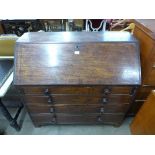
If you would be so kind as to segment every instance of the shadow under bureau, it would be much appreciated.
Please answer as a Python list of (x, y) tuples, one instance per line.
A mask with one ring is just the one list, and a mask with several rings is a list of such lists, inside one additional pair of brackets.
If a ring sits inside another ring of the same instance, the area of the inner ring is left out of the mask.
[(52, 124), (105, 124), (120, 125), (122, 122), (130, 106), (134, 99), (137, 87), (141, 84), (141, 72), (139, 54), (139, 48), (137, 40), (132, 35), (127, 32), (94, 32), (96, 33), (88, 32), (49, 32), (41, 33), (34, 32), (30, 33), (26, 33), (16, 41), (15, 56), (15, 65), (14, 84), (19, 89), (31, 118), (35, 126), (38, 126)]

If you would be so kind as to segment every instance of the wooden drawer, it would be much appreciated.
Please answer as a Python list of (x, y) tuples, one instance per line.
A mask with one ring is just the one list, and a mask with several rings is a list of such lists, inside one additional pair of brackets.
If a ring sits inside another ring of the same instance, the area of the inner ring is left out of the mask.
[(104, 106), (98, 105), (64, 105), (66, 106), (62, 105), (48, 106), (36, 106), (30, 105), (32, 106), (27, 106), (27, 108), (29, 112), (34, 114), (43, 113), (64, 113), (75, 114), (79, 114), (96, 113), (126, 113), (127, 109), (128, 111), (129, 105), (130, 104), (114, 105), (110, 105), (106, 104), (108, 105), (102, 105)]
[(103, 104), (116, 104), (129, 103), (131, 97), (127, 95), (115, 95), (105, 96), (103, 97), (102, 95), (96, 96), (76, 95), (52, 95), (52, 97), (40, 96), (25, 96), (25, 100), (27, 104), (36, 103), (36, 105), (44, 105), (61, 104)]
[(116, 125), (121, 123), (123, 121), (124, 117), (124, 115), (114, 114), (105, 114), (101, 116), (100, 114), (84, 115), (72, 115), (58, 114), (55, 116), (52, 115), (47, 113), (48, 114), (32, 115), (31, 116), (31, 117), (35, 126), (45, 125), (52, 124), (112, 124)]
[(41, 95), (45, 95), (48, 90), (49, 95), (50, 94), (110, 94), (108, 93), (117, 94), (131, 94), (132, 90), (133, 87), (129, 86), (130, 87), (124, 86), (124, 87), (119, 86), (115, 87), (109, 86), (52, 86), (50, 87), (24, 87), (23, 90), (25, 94), (30, 95), (35, 95), (33, 94)]

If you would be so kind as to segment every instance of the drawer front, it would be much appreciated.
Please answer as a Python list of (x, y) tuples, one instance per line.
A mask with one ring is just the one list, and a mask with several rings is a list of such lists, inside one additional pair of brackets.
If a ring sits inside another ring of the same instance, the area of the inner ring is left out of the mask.
[(123, 121), (124, 117), (124, 115), (110, 114), (105, 114), (101, 116), (100, 114), (88, 115), (67, 115), (61, 114), (54, 116), (50, 114), (43, 114), (41, 115), (31, 115), (31, 117), (35, 125), (39, 125), (54, 124), (119, 124)]
[(130, 104), (114, 105), (110, 105), (106, 104), (108, 105), (102, 105), (104, 106), (98, 105), (65, 105), (67, 106), (62, 105), (50, 106), (36, 106), (30, 105), (32, 106), (27, 106), (27, 108), (29, 112), (34, 114), (45, 113), (64, 113), (75, 114), (79, 114), (96, 113), (126, 113), (127, 109), (128, 111), (129, 105)]
[(135, 99), (138, 100), (146, 100), (146, 99), (151, 92), (151, 91), (155, 89), (155, 85), (154, 87), (152, 86), (143, 86), (141, 87), (137, 90), (137, 91)]
[(88, 96), (80, 95), (82, 96), (76, 95), (52, 95), (52, 97), (40, 96), (25, 96), (25, 100), (27, 104), (34, 103), (36, 103), (36, 105), (44, 105), (61, 104), (103, 104), (116, 104), (129, 103), (131, 97), (127, 95), (118, 95), (102, 96)]
[(39, 95), (44, 95), (48, 92), (50, 94), (111, 94), (109, 93), (116, 94), (130, 94), (132, 92), (132, 88), (134, 87), (121, 87), (117, 86), (119, 87), (102, 86), (52, 86), (50, 87), (24, 87), (23, 90), (25, 94), (32, 95), (36, 94)]

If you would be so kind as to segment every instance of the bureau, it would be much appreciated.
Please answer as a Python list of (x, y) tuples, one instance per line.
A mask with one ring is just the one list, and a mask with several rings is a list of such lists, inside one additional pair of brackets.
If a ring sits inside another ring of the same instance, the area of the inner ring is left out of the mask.
[(23, 101), (25, 104), (32, 120), (35, 126), (54, 124), (105, 124), (120, 125), (122, 122), (130, 106), (134, 99), (137, 87), (141, 84), (141, 72), (138, 41), (128, 32), (94, 32), (96, 33), (88, 32), (48, 32), (42, 33), (33, 32), (29, 33), (26, 33), (16, 41), (15, 56), (14, 85), (18, 88), (23, 97)]
[(139, 40), (140, 46), (141, 61), (142, 73), (142, 83), (141, 87), (138, 88), (136, 96), (132, 106), (129, 112), (130, 114), (135, 115), (140, 108), (141, 106), (147, 98), (147, 97), (151, 92), (151, 91), (155, 89), (155, 26), (155, 20), (151, 19), (136, 19), (138, 20), (134, 20), (135, 26), (134, 32), (134, 36)]

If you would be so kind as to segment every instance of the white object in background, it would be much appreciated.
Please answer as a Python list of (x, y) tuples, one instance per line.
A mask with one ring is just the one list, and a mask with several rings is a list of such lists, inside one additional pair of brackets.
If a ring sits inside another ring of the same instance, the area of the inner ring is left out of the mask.
[(93, 28), (92, 21), (88, 19), (86, 19), (86, 23), (85, 28), (86, 26), (86, 31), (90, 31), (90, 29), (94, 32), (98, 32), (99, 30), (99, 28), (100, 30), (102, 26), (102, 30), (103, 32), (106, 31), (106, 26), (107, 20), (105, 20), (103, 19), (100, 24), (98, 28)]

